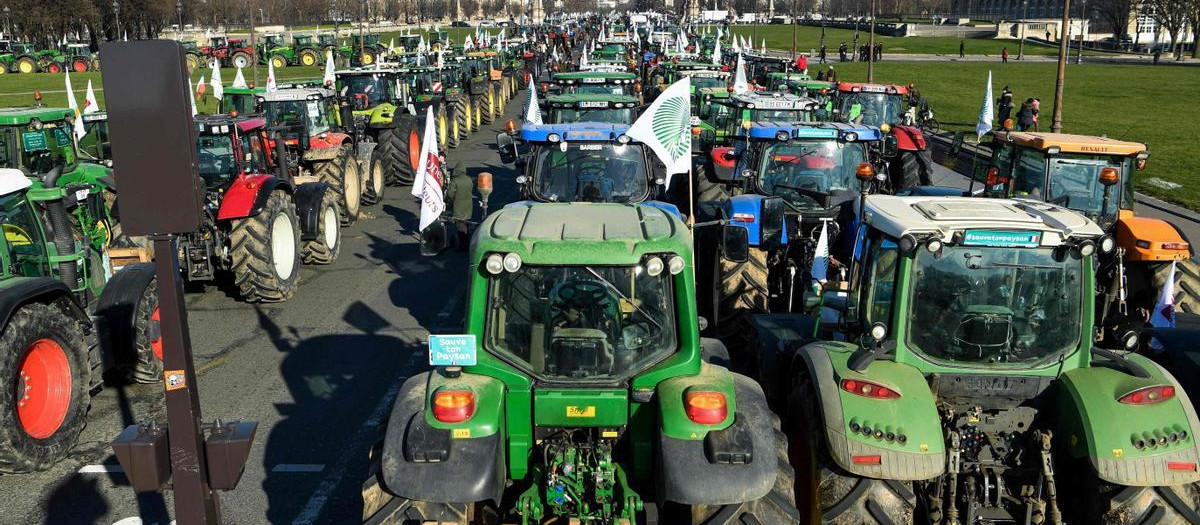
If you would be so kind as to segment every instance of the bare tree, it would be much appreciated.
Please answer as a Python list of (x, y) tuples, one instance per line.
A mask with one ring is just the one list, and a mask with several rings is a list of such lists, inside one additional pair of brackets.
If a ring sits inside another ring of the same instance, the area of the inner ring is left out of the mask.
[(1129, 24), (1133, 11), (1137, 4), (1137, 0), (1093, 0), (1096, 12), (1117, 38), (1127, 33)]
[(1193, 34), (1192, 45), (1192, 58), (1196, 58), (1200, 57), (1200, 49), (1197, 47), (1200, 46), (1200, 0), (1189, 0), (1188, 19)]
[(1176, 55), (1177, 60), (1182, 60), (1183, 56), (1181, 50), (1178, 46), (1178, 42), (1183, 35), (1183, 30), (1188, 21), (1191, 9), (1192, 0), (1147, 0), (1144, 4), (1149, 11), (1152, 18), (1164, 29), (1168, 32), (1171, 53)]

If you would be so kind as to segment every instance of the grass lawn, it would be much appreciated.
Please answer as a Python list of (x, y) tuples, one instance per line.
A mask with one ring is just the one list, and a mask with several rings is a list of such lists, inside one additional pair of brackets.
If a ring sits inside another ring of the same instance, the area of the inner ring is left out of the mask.
[[(934, 54), (957, 54), (961, 39), (956, 37), (893, 37), (876, 35), (876, 39), (882, 44), (885, 57), (889, 53)], [(792, 43), (792, 27), (785, 25), (766, 25), (750, 26), (734, 26), (734, 33), (746, 37), (754, 36), (753, 45), (758, 48), (765, 37), (767, 48), (790, 50)], [(999, 57), (1003, 48), (1007, 46), (1012, 57), (1017, 55), (1019, 40), (972, 39), (967, 38), (964, 53), (972, 55), (991, 55)], [(852, 46), (855, 30), (849, 29), (825, 28), (825, 40), (829, 56), (836, 57), (838, 45), (842, 42)], [(822, 28), (810, 26), (797, 26), (797, 50), (819, 50)], [(1032, 55), (1057, 55), (1057, 48), (1026, 44), (1024, 53)], [(859, 45), (866, 44), (868, 37), (868, 25), (864, 24), (859, 34)]]
[[(1193, 134), (1186, 129), (1200, 120), (1200, 107), (1194, 104), (1196, 86), (1200, 86), (1200, 68), (1181, 66), (1155, 66), (1085, 64), (1068, 66), (1064, 91), (1063, 128), (1065, 132), (1100, 135), (1147, 143), (1151, 153), (1146, 171), (1137, 174), (1137, 186), (1140, 191), (1200, 211), (1200, 182), (1192, 173), (1197, 163), (1190, 152)], [(1009, 86), (1018, 102), (1035, 96), (1042, 101), (1039, 122), (1042, 130), (1048, 131), (1052, 120), (1056, 64), (997, 64), (962, 62), (884, 62), (876, 64), (876, 81), (903, 84), (915, 82), (922, 95), (927, 98), (943, 129), (969, 130), (968, 136), (973, 139), (989, 69), (993, 72), (993, 100), (1005, 85)], [(836, 64), (839, 80), (865, 81), (866, 64)], [(1144, 183), (1150, 176), (1183, 185), (1178, 190), (1166, 190)]]

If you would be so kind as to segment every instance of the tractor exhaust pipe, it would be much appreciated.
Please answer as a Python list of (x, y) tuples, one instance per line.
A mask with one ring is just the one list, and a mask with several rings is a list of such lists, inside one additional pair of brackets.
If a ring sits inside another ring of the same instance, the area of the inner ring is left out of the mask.
[[(53, 240), (58, 256), (74, 253), (74, 240), (69, 215), (62, 199), (46, 202), (47, 211), (50, 225), (53, 231)], [(59, 263), (59, 272), (60, 278), (68, 288), (74, 291), (78, 285), (78, 267), (76, 261), (64, 261)], [(62, 167), (56, 167), (42, 177), (44, 186), (48, 188), (54, 187), (62, 172)]]

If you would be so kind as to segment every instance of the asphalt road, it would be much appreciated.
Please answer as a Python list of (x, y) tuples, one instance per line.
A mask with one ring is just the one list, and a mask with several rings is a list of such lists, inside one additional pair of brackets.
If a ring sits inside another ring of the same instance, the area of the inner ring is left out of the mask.
[[(366, 476), (368, 452), (404, 378), (426, 369), (426, 334), (461, 331), (466, 269), (465, 252), (449, 252), (433, 259), (420, 256), (416, 234), (419, 209), (408, 187), (389, 188), (383, 203), (364, 209), (364, 217), (344, 230), (341, 257), (331, 266), (304, 266), (296, 297), (282, 304), (256, 306), (237, 301), (228, 282), (185, 295), (204, 420), (257, 420), (259, 429), (242, 479), (237, 490), (220, 494), (225, 523), (357, 523), (361, 516), (360, 488)], [(150, 419), (166, 420), (161, 401), (161, 384), (108, 387), (93, 398), (89, 422), (71, 456), (48, 472), (0, 476), (0, 522), (30, 524), (132, 524), (139, 515), (145, 524), (169, 524), (175, 508), (170, 493), (134, 494), (108, 445), (126, 425)], [(504, 120), (482, 128), (447, 156), (450, 163), (462, 161), (472, 177), (482, 170), (495, 174), (492, 202), (500, 206), (517, 194), (512, 169), (501, 164), (492, 144)], [(513, 101), (508, 112), (515, 117), (521, 104)]]

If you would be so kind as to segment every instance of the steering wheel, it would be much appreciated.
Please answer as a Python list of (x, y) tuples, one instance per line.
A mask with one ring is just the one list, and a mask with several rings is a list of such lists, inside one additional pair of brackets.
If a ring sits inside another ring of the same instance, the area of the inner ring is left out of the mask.
[(198, 154), (198, 164), (202, 166), (211, 166), (214, 171), (220, 172), (224, 171), (223, 160), (222, 156), (201, 150)]
[(558, 297), (569, 306), (574, 307), (597, 305), (609, 295), (604, 285), (591, 281), (571, 281), (561, 284), (557, 292)]

